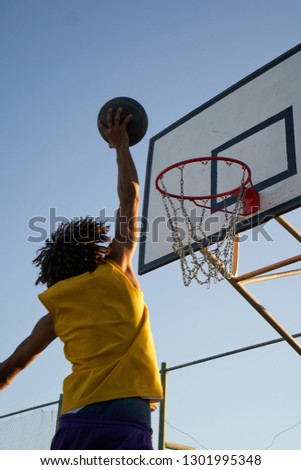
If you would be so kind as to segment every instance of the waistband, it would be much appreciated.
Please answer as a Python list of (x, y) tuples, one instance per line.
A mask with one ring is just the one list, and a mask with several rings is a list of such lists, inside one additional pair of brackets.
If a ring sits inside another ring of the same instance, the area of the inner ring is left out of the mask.
[(151, 425), (150, 405), (149, 401), (138, 397), (131, 397), (127, 398), (124, 398), (100, 402), (95, 403), (87, 405), (82, 408), (75, 414), (78, 415), (95, 415), (105, 417), (132, 418), (136, 419), (143, 422), (150, 427)]
[(135, 418), (126, 417), (108, 416), (103, 416), (98, 414), (86, 413), (88, 414), (80, 413), (67, 413), (60, 416), (59, 421), (59, 429), (68, 428), (73, 428), (77, 426), (95, 426), (99, 425), (104, 426), (108, 426), (110, 427), (115, 426), (119, 428), (124, 427), (134, 427), (138, 428), (143, 431), (147, 431), (152, 434), (152, 429), (146, 423)]

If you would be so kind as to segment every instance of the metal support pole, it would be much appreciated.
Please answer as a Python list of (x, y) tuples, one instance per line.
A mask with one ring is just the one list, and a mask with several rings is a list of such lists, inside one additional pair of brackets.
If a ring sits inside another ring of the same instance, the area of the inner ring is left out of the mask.
[(58, 430), (59, 424), (59, 419), (61, 412), (63, 398), (63, 394), (60, 394), (60, 397), (58, 403), (57, 419), (56, 422), (56, 431)]
[[(244, 276), (240, 276), (236, 277), (231, 274), (230, 278), (226, 276), (224, 265), (217, 257), (204, 247), (200, 247), (201, 254), (204, 254), (225, 278), (253, 307), (287, 342), (300, 356), (301, 354), (301, 345), (293, 337), (272, 315), (243, 285)], [(275, 269), (275, 266), (279, 267), (281, 263), (275, 263), (275, 264), (263, 269), (255, 271), (256, 275), (260, 272), (265, 272), (268, 270)], [(290, 262), (300, 261), (300, 255), (291, 259)], [(246, 277), (251, 278), (254, 273), (249, 273)], [(238, 257), (238, 253), (236, 253), (236, 257)], [(287, 264), (287, 259), (284, 263)]]
[(295, 238), (300, 242), (301, 242), (301, 233), (294, 227), (282, 216), (279, 216), (274, 219), (284, 228)]
[(166, 396), (167, 374), (167, 363), (163, 362), (162, 364), (161, 362), (161, 372), (160, 370), (163, 393), (163, 398), (160, 404), (159, 425), (158, 450), (164, 450), (165, 446), (165, 432), (166, 410)]
[[(268, 265), (264, 267), (235, 277), (236, 282), (243, 282), (250, 279), (254, 278), (258, 276), (275, 270), (280, 268), (285, 267), (291, 264), (296, 263), (301, 261), (301, 255), (297, 255), (275, 263)], [(300, 270), (297, 270), (293, 273), (296, 274), (300, 273)], [(279, 273), (276, 275), (280, 277), (282, 273)], [(286, 275), (286, 273), (283, 274)]]
[(257, 299), (239, 282), (235, 282), (235, 278), (228, 279), (228, 281), (253, 307), (279, 334), (283, 338), (284, 338), (291, 347), (301, 356), (301, 345), (295, 339), (272, 315), (263, 305), (261, 305)]

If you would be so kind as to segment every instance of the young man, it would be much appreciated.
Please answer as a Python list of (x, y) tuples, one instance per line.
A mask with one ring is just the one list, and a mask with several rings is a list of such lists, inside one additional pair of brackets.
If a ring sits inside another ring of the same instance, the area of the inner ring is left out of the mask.
[(108, 229), (104, 224), (89, 217), (61, 225), (41, 249), (34, 262), (41, 269), (37, 283), (47, 284), (48, 289), (38, 296), (49, 312), (39, 320), (29, 337), (24, 340), (7, 360), (0, 364), (0, 390), (4, 389), (13, 379), (24, 368), (58, 336), (63, 342), (65, 355), (72, 365), (72, 373), (64, 379), (62, 412), (58, 430), (52, 442), (51, 449), (152, 449), (150, 419), (150, 410), (163, 396), (147, 309), (132, 264), (132, 259), (136, 246), (136, 227), (139, 203), (139, 186), (137, 174), (129, 149), (129, 141), (126, 127), (131, 115), (120, 124), (121, 108), (113, 118), (111, 108), (107, 117), (108, 127), (101, 126), (111, 147), (116, 150), (118, 173), (118, 194), (120, 203), (117, 215), (115, 236), (109, 245)]

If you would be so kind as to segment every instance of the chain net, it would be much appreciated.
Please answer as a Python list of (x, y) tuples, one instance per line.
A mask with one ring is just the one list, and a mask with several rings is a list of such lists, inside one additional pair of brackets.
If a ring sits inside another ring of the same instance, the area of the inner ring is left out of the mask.
[[(164, 174), (160, 179), (162, 200), (164, 205), (172, 238), (172, 249), (179, 256), (184, 285), (188, 287), (193, 280), (202, 285), (206, 284), (209, 289), (212, 280), (215, 284), (225, 278), (230, 278), (232, 272), (233, 252), (236, 227), (241, 219), (241, 212), (245, 191), (245, 168), (241, 167), (242, 172), (240, 186), (230, 210), (227, 201), (230, 195), (219, 198), (218, 211), (214, 214), (222, 214), (218, 232), (213, 238), (206, 233), (205, 223), (208, 212), (212, 214), (211, 200), (203, 199), (187, 202), (185, 198), (184, 164), (178, 167), (180, 173), (180, 194), (176, 197), (170, 196), (164, 182)], [(189, 210), (192, 205), (201, 207), (198, 213), (196, 224), (195, 217), (191, 217)], [(184, 227), (185, 236), (182, 235)]]

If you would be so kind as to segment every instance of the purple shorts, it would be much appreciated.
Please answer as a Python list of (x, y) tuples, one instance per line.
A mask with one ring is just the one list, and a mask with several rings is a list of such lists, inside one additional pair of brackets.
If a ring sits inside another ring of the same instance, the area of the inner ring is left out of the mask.
[(68, 413), (61, 416), (59, 422), (59, 428), (53, 439), (51, 446), (51, 450), (153, 450), (152, 443), (152, 430), (142, 421), (136, 419), (125, 417), (104, 416), (91, 414)]

